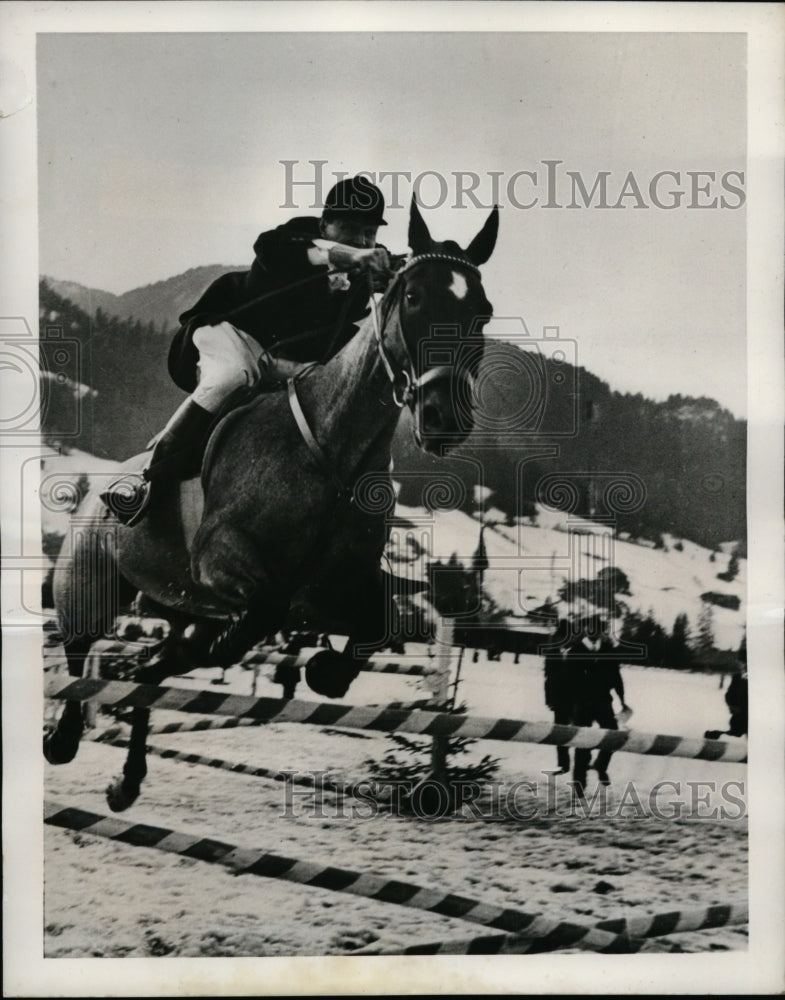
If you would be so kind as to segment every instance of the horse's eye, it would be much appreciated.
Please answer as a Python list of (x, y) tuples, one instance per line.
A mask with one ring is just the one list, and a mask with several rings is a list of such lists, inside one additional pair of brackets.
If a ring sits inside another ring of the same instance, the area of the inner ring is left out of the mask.
[(419, 295), (417, 291), (412, 289), (407, 289), (405, 293), (405, 298), (407, 305), (412, 306), (416, 305), (419, 299)]

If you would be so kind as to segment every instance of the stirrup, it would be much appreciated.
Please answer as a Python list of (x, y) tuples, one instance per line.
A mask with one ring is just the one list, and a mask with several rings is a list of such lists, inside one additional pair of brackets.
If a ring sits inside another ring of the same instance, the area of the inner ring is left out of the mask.
[(125, 526), (133, 526), (141, 520), (149, 507), (151, 496), (151, 483), (140, 474), (130, 474), (114, 482), (100, 496), (101, 500), (112, 514)]

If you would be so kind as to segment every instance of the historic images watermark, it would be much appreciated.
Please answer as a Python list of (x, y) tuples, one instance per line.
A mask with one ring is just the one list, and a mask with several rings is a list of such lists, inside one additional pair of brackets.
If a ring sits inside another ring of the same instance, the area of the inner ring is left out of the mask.
[[(415, 173), (406, 170), (384, 171), (361, 171), (357, 174), (380, 188), (390, 209), (403, 209), (403, 190), (409, 190), (423, 208), (484, 209), (498, 208), (533, 209), (656, 209), (660, 210), (705, 209), (736, 210), (746, 203), (745, 172), (741, 170), (690, 169), (669, 167), (649, 172), (571, 169), (563, 159), (542, 159), (528, 168), (510, 172), (493, 170), (480, 173), (470, 170), (455, 170), (446, 174), (433, 170)], [(349, 176), (347, 171), (326, 171), (327, 159), (284, 159), (278, 161), (283, 168), (283, 199), (279, 208), (300, 210), (324, 208), (324, 194), (332, 184)], [(375, 196), (369, 185), (369, 199)]]
[(457, 781), (447, 784), (430, 777), (418, 782), (410, 780), (364, 780), (351, 785), (335, 785), (324, 771), (279, 771), (283, 781), (281, 818), (362, 820), (386, 815), (424, 820), (434, 820), (457, 815), (469, 820), (525, 822), (553, 815), (578, 819), (673, 820), (703, 820), (742, 821), (747, 815), (745, 780), (659, 780), (647, 791), (641, 791), (632, 780), (613, 786), (598, 784), (591, 793), (572, 789), (572, 796), (562, 795), (553, 773), (543, 772), (543, 780), (521, 780), (508, 783), (499, 782)]

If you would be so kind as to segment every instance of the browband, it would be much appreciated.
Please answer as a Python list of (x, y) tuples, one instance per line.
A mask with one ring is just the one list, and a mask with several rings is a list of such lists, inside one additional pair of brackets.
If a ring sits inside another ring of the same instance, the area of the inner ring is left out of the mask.
[(442, 261), (451, 263), (480, 276), (480, 272), (479, 268), (468, 260), (451, 255), (437, 252), (429, 252), (412, 257), (397, 273), (398, 275), (403, 274), (420, 263), (428, 261)]

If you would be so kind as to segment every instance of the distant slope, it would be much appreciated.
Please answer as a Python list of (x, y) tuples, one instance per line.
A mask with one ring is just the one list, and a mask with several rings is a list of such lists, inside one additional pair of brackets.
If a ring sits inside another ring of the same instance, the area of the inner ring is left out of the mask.
[[(513, 526), (500, 523), (493, 511), (487, 511), (484, 538), (488, 561), (483, 583), (485, 592), (507, 616), (507, 627), (527, 628), (526, 617), (547, 602), (553, 602), (559, 615), (595, 613), (596, 606), (578, 599), (572, 606), (556, 598), (560, 585), (574, 573), (574, 564), (589, 568), (593, 577), (607, 567), (617, 567), (629, 580), (629, 592), (618, 596), (625, 613), (649, 616), (669, 635), (677, 616), (686, 613), (691, 640), (696, 641), (700, 621), (707, 608), (704, 594), (709, 591), (736, 598), (737, 608), (712, 606), (710, 613), (714, 647), (720, 650), (737, 650), (745, 634), (747, 560), (738, 560), (738, 576), (727, 582), (717, 576), (728, 567), (728, 554), (713, 556), (711, 550), (685, 540), (676, 546), (669, 536), (666, 548), (658, 549), (616, 537), (612, 550), (608, 548), (606, 528), (538, 505), (534, 518), (520, 518)], [(462, 567), (469, 568), (478, 543), (480, 525), (478, 519), (458, 510), (434, 511), (397, 504), (398, 528), (394, 528), (387, 548), (388, 568), (398, 576), (413, 581), (427, 581), (429, 563), (437, 559), (445, 565), (454, 553)], [(68, 530), (67, 485), (87, 475), (91, 486), (101, 482), (117, 464), (74, 449), (66, 455), (47, 448), (42, 461), (42, 494), (45, 499), (61, 496), (60, 502), (50, 499), (41, 508), (43, 533), (63, 534)]]
[(50, 288), (63, 298), (69, 300), (90, 315), (94, 315), (99, 308), (106, 316), (139, 320), (146, 324), (152, 322), (160, 333), (166, 333), (177, 328), (179, 315), (195, 303), (210, 283), (223, 274), (235, 270), (241, 270), (243, 266), (209, 265), (190, 269), (179, 275), (117, 295), (71, 282), (44, 277)]
[(48, 286), (62, 298), (68, 300), (92, 317), (99, 309), (109, 316), (120, 316), (125, 317), (123, 310), (122, 297), (101, 290), (88, 287), (76, 282), (59, 280), (49, 277), (43, 277)]
[[(575, 514), (601, 516), (606, 487), (621, 473), (637, 477), (644, 489), (639, 501), (617, 510), (617, 530), (661, 545), (666, 534), (713, 548), (727, 542), (742, 543), (738, 555), (746, 554), (746, 425), (713, 400), (672, 395), (664, 403), (617, 392), (586, 369), (547, 358), (523, 365), (520, 347), (494, 340), (487, 343), (477, 384), (482, 387), (474, 410), (475, 430), (456, 452), (441, 460), (416, 448), (411, 433), (411, 419), (406, 410), (392, 446), (396, 468), (406, 472), (401, 484), (401, 503), (415, 507), (426, 505), (426, 492), (441, 482), (456, 492), (454, 506), (472, 513), (475, 486), (481, 481), (493, 494), (493, 504), (512, 519), (532, 512), (538, 499), (538, 484), (557, 474), (576, 498)], [(80, 401), (78, 434), (69, 433), (69, 445), (103, 457), (121, 459), (136, 453), (162, 427), (182, 398), (166, 371), (170, 337), (163, 334), (182, 310), (196, 302), (206, 285), (229, 269), (219, 265), (199, 268), (118, 297), (70, 283), (41, 281), (41, 320), (61, 324), (82, 346), (62, 372), (55, 364), (53, 372), (90, 387), (97, 395)], [(44, 431), (54, 439), (72, 427), (68, 412), (54, 396), (44, 415)], [(121, 310), (132, 314), (117, 318)]]
[[(491, 528), (483, 533), (489, 566), (484, 574), (484, 589), (499, 608), (509, 612), (511, 625), (547, 602), (554, 602), (559, 615), (596, 613), (596, 606), (579, 599), (571, 606), (556, 597), (561, 583), (573, 577), (577, 566), (594, 578), (604, 567), (616, 567), (628, 577), (630, 593), (618, 597), (626, 612), (650, 616), (670, 635), (678, 615), (686, 612), (693, 640), (702, 614), (706, 614), (705, 592), (712, 591), (735, 599), (736, 609), (712, 606), (710, 613), (715, 646), (719, 649), (737, 649), (744, 636), (746, 620), (746, 559), (740, 559), (738, 575), (731, 581), (721, 581), (717, 575), (728, 567), (728, 555), (712, 556), (712, 550), (685, 540), (676, 547), (668, 535), (665, 548), (659, 549), (616, 537), (611, 551), (607, 543), (607, 528), (537, 505), (535, 518), (520, 518), (513, 526), (496, 522), (492, 511), (486, 515)], [(388, 552), (396, 574), (414, 580), (427, 580), (427, 564), (435, 558), (446, 564), (453, 552), (464, 568), (469, 568), (478, 543), (480, 525), (478, 519), (458, 510), (429, 512), (423, 508), (408, 507), (398, 503), (396, 513), (408, 525), (392, 537)]]

